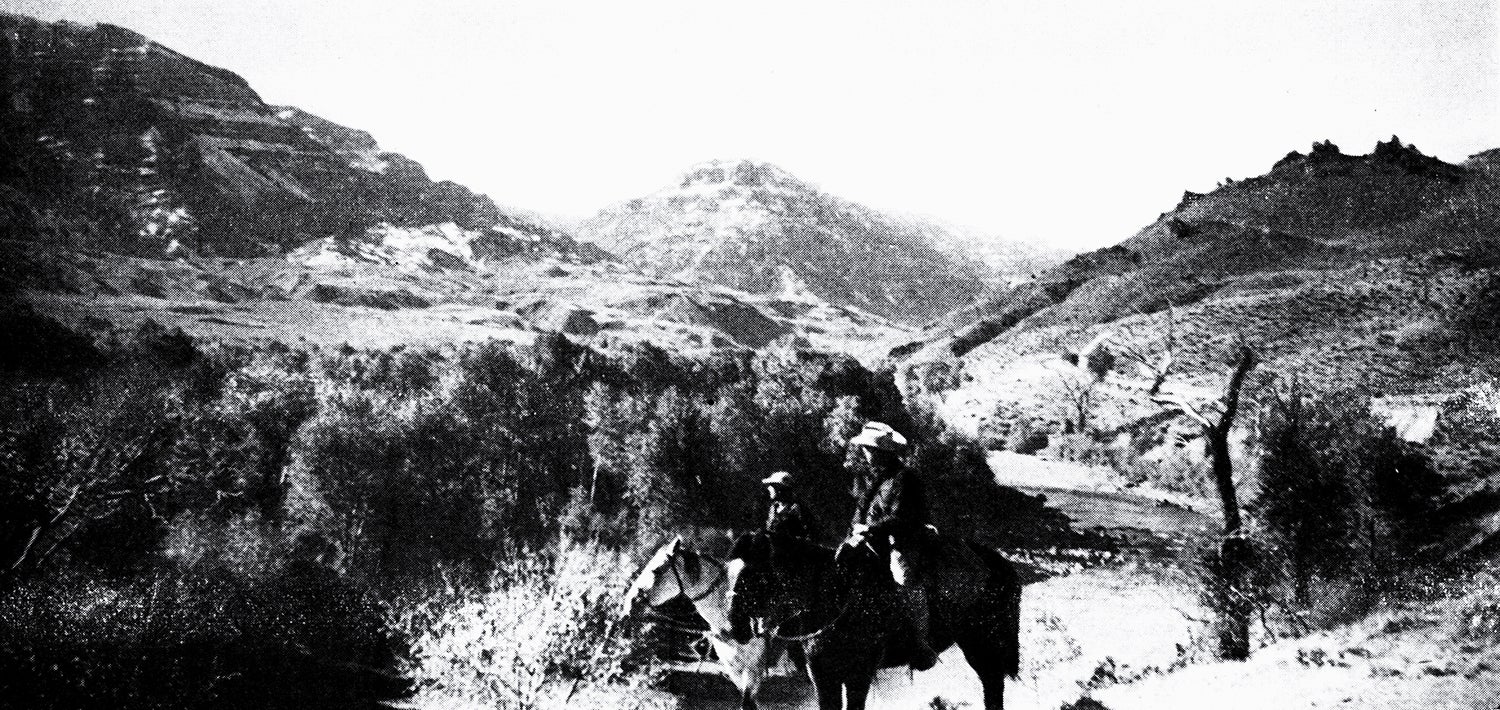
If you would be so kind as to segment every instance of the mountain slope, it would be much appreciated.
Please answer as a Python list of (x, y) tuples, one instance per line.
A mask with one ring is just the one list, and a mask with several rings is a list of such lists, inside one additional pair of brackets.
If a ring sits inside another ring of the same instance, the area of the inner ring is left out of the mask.
[(1345, 155), (1329, 144), (1318, 144), (1310, 154), (1291, 153), (1263, 176), (1228, 183), (1206, 196), (1187, 192), (1179, 205), (1122, 243), (1074, 258), (1041, 274), (1036, 281), (1003, 290), (980, 305), (951, 314), (945, 325), (906, 349), (907, 353), (939, 343), (951, 354), (960, 355), (1007, 333), (1049, 326), (1087, 327), (1138, 314), (1159, 312), (1169, 304), (1181, 307), (1250, 288), (1265, 292), (1268, 274), (1282, 273), (1281, 281), (1298, 280), (1292, 272), (1343, 269), (1384, 260), (1407, 260), (1448, 248), (1464, 255), (1459, 260), (1481, 259), (1493, 253), (1500, 212), (1500, 186), (1477, 158), (1468, 165), (1451, 165), (1429, 157), (1393, 138), (1366, 156)]
[(417, 162), (382, 149), (372, 136), (293, 107), (268, 105), (239, 75), (191, 59), (121, 27), (54, 23), (0, 13), (0, 293), (21, 292), (46, 314), (93, 331), (135, 327), (150, 319), (211, 340), (385, 346), (494, 338), (525, 341), (539, 332), (562, 332), (602, 347), (614, 342), (645, 341), (674, 350), (762, 347), (781, 338), (823, 348), (878, 354), (904, 332), (878, 316), (801, 297), (790, 300), (653, 277), (626, 269), (604, 251), (451, 182), (432, 181)]
[(579, 238), (595, 242), (631, 264), (656, 275), (719, 284), (754, 293), (807, 294), (834, 304), (855, 307), (908, 323), (922, 322), (972, 300), (980, 293), (987, 273), (982, 263), (944, 248), (936, 238), (941, 228), (915, 220), (884, 215), (866, 207), (828, 195), (769, 164), (746, 161), (714, 161), (693, 167), (676, 186), (605, 210), (578, 227)]
[[(122, 27), (40, 22), (26, 17), (0, 14), (0, 165), (0, 227), (9, 233), (146, 256), (181, 250), (236, 256), (274, 254), (318, 237), (357, 236), (380, 222), (405, 227), (452, 222), (466, 229), (485, 230), (508, 218), (490, 200), (452, 182), (433, 182), (417, 162), (385, 151), (366, 133), (338, 125), (295, 108), (267, 105), (239, 75), (198, 62)], [(550, 231), (513, 217), (509, 225), (540, 239)]]
[[(1079, 428), (1077, 406), (1088, 410), (1087, 429), (1100, 438), (1116, 434), (1138, 449), (1157, 452), (1190, 472), (1200, 446), (1162, 444), (1192, 427), (1174, 429), (1153, 399), (1154, 367), (1171, 358), (1171, 371), (1162, 390), (1205, 404), (1220, 396), (1231, 368), (1225, 364), (1242, 342), (1256, 350), (1261, 363), (1251, 378), (1251, 398), (1276, 378), (1294, 378), (1310, 391), (1348, 391), (1370, 397), (1375, 410), (1391, 420), (1421, 418), (1425, 425), (1404, 430), (1442, 450), (1443, 404), (1500, 377), (1500, 187), (1491, 150), (1458, 165), (1441, 162), (1392, 137), (1367, 155), (1346, 155), (1328, 143), (1317, 144), (1309, 154), (1291, 153), (1262, 176), (1230, 182), (1205, 195), (1187, 194), (1177, 206), (1120, 244), (1084, 254), (951, 316), (894, 352), (904, 368), (951, 422), (968, 431), (1010, 432), (1016, 419), (1054, 433)], [(1445, 469), (1454, 506), (1491, 513), (1500, 481), (1491, 471), (1450, 466)], [(1087, 349), (1106, 373), (1092, 379), (1068, 363)]]

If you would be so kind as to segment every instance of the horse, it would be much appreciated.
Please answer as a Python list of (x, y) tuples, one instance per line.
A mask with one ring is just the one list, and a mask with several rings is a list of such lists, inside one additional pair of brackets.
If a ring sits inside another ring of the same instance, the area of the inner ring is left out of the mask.
[[(904, 665), (906, 660), (886, 649), (898, 638), (899, 591), (880, 556), (867, 545), (842, 545), (837, 551), (802, 540), (778, 539), (751, 533), (737, 541), (729, 563), (737, 569), (730, 597), (729, 619), (733, 639), (749, 638), (752, 618), (760, 620), (776, 637), (801, 643), (820, 710), (863, 710), (871, 683), (879, 668)], [(1018, 676), (1021, 583), (1012, 565), (998, 553), (978, 545), (944, 538), (930, 544), (935, 569), (939, 559), (951, 566), (969, 565), (969, 579), (962, 583), (935, 582), (929, 585), (930, 623), (928, 643), (938, 652), (957, 644), (982, 683), (986, 710), (1003, 710), (1005, 679)]]
[(724, 675), (739, 689), (741, 710), (758, 709), (756, 698), (769, 668), (786, 648), (787, 644), (762, 635), (753, 635), (742, 640), (732, 639), (730, 633), (728, 596), (739, 568), (735, 562), (727, 564), (696, 550), (678, 536), (659, 548), (646, 564), (629, 589), (623, 602), (622, 617), (631, 618), (646, 608), (657, 608), (679, 597), (686, 597), (710, 628), (704, 635), (716, 652)]

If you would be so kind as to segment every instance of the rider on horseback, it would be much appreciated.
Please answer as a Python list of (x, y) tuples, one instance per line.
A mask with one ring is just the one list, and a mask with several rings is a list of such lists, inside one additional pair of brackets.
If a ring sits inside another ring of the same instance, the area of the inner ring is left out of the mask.
[(809, 540), (816, 538), (814, 525), (810, 515), (799, 501), (791, 474), (785, 471), (777, 471), (762, 479), (761, 483), (766, 486), (770, 501), (764, 530), (773, 538), (794, 538)]
[(924, 671), (936, 664), (936, 656), (928, 641), (928, 599), (920, 573), (920, 547), (924, 539), (931, 535), (923, 480), (913, 471), (905, 467), (902, 458), (907, 443), (904, 437), (887, 425), (879, 422), (869, 422), (850, 443), (860, 446), (869, 465), (869, 475), (859, 482), (859, 499), (853, 522), (852, 538), (854, 542), (867, 544), (889, 562), (889, 567), (899, 590), (905, 613), (911, 668)]

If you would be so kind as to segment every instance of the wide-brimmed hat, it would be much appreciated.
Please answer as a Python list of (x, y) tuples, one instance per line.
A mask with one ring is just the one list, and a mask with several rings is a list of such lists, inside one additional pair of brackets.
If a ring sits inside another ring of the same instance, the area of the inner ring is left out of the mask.
[(861, 432), (849, 441), (852, 444), (874, 449), (896, 452), (902, 452), (908, 443), (905, 437), (886, 424), (872, 421), (866, 424)]
[(791, 474), (785, 471), (777, 471), (760, 480), (763, 485), (770, 485), (788, 487), (792, 486), (792, 478)]

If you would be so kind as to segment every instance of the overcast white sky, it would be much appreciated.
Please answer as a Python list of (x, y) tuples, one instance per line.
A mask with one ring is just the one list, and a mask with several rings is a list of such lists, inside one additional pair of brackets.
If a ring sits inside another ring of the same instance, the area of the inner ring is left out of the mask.
[(667, 185), (691, 164), (714, 158), (748, 157), (773, 162), (826, 190), (882, 209), (933, 216), (1008, 237), (1043, 239), (1076, 250), (1120, 241), (1176, 203), (1183, 189), (1205, 191), (1222, 178), (1260, 174), (1286, 152), (1329, 137), (1349, 152), (1364, 152), (1391, 133), (1452, 162), (1500, 144), (1500, 9), (1495, 0), (1358, 0), (1271, 2), (1185, 0), (1075, 1), (782, 2), (498, 0), (0, 0), (0, 8), (42, 18), (122, 24), (192, 57), (242, 73), (268, 102), (291, 104), (372, 133), (385, 146), (422, 162), (434, 177), (457, 180), (510, 205), (573, 219)]

